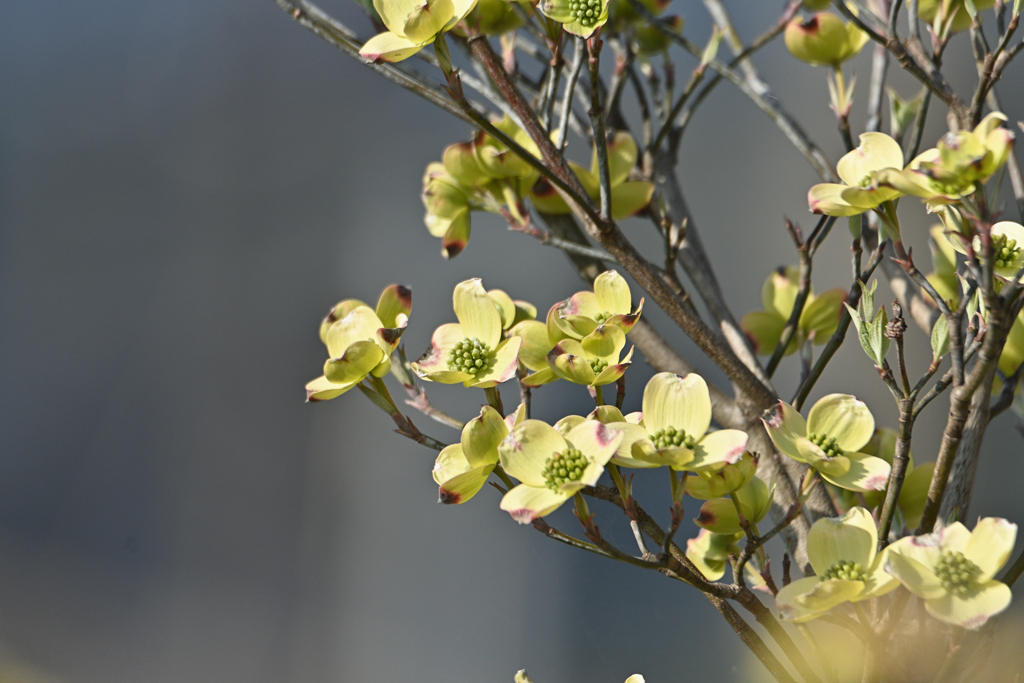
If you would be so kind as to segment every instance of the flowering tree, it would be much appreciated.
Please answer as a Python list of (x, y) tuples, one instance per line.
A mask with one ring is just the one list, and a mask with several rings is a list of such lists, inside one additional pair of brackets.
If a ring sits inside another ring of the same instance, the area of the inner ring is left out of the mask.
[[(374, 307), (353, 298), (335, 304), (319, 328), (328, 353), (322, 376), (306, 385), (308, 401), (326, 401), (356, 389), (393, 418), (400, 434), (438, 452), (433, 472), (442, 503), (466, 504), (489, 484), (501, 493), (500, 509), (558, 542), (686, 583), (704, 595), (776, 681), (961, 680), (984, 665), (986, 643), (1024, 566), (1021, 556), (1008, 568), (1017, 525), (995, 517), (965, 526), (982, 439), (991, 420), (1009, 408), (1024, 411), (1019, 382), (1024, 360), (1024, 225), (1002, 217), (1007, 204), (1024, 216), (1024, 187), (1009, 118), (1001, 110), (995, 84), (1024, 44), (1014, 40), (1022, 4), (984, 0), (790, 0), (775, 23), (748, 46), (741, 43), (722, 0), (703, 0), (717, 27), (705, 44), (693, 43), (660, 0), (359, 0), (378, 33), (366, 41), (308, 2), (276, 0), (296, 21), (375, 71), (474, 127), (471, 140), (452, 143), (423, 174), (424, 223), (449, 259), (468, 249), (473, 212), (497, 213), (514, 229), (564, 251), (588, 288), (540, 309), (472, 278), (453, 287), (454, 319), (434, 330), (429, 348), (413, 362), (400, 341), (413, 309), (409, 287), (386, 287)], [(821, 178), (807, 193), (808, 208), (820, 216), (810, 233), (787, 221), (797, 264), (771, 273), (762, 288), (762, 309), (734, 317), (689, 216), (676, 172), (680, 141), (696, 109), (725, 79), (765, 112)], [(828, 97), (847, 151), (834, 165), (765, 85), (751, 59), (760, 48), (781, 36), (793, 58), (827, 69)], [(806, 400), (852, 328), (894, 403), (871, 408), (850, 394), (828, 393), (807, 409)], [(813, 291), (812, 263), (840, 218), (850, 230), (853, 278), (848, 289)], [(662, 310), (731, 381), (731, 392), (710, 384), (642, 315), (647, 298)], [(542, 421), (531, 414), (531, 395), (556, 380), (579, 385), (594, 399), (594, 412)], [(938, 397), (948, 397), (946, 425), (935, 460), (915, 466), (911, 451), (915, 420)], [(428, 383), (482, 389), (487, 404), (467, 421), (440, 412), (427, 399)], [(850, 122), (857, 80), (844, 76), (843, 64), (873, 42), (874, 59), (868, 90), (866, 130), (855, 135)], [(978, 74), (971, 92), (956, 92), (941, 72), (945, 49), (954, 39), (971, 42)], [(902, 210), (934, 213), (931, 273), (923, 272), (900, 228)], [(666, 470), (672, 504), (663, 526), (633, 495), (634, 476), (652, 477)], [(603, 537), (588, 499), (619, 508), (637, 547), (621, 549)], [(390, 375), (407, 395), (406, 405), (461, 433), (449, 443), (423, 434), (390, 393)], [(662, 253), (642, 254), (617, 224), (631, 215), (650, 220), (662, 238)], [(921, 92), (906, 100), (889, 88), (889, 135), (881, 131), (889, 62), (917, 79)], [(903, 340), (911, 324), (931, 339), (931, 354), (924, 375), (912, 377)], [(864, 654), (853, 669), (836, 665), (822, 623), (846, 632)], [(771, 382), (783, 356), (799, 353), (802, 373), (794, 397), (783, 401)], [(659, 371), (641, 392), (626, 392), (634, 350)], [(679, 93), (674, 87), (673, 46), (695, 55), (698, 64)], [(544, 518), (570, 500), (582, 528), (576, 534), (551, 527)], [(921, 152), (926, 117), (946, 113), (950, 132)], [(889, 313), (874, 302), (879, 275), (900, 295)], [(588, 165), (565, 156), (570, 134), (591, 144)], [(516, 382), (521, 402), (506, 410), (498, 387)], [(872, 411), (892, 411), (898, 430), (877, 429)], [(686, 497), (700, 502), (694, 529), (683, 525)], [(777, 536), (784, 542), (774, 568), (766, 544)], [(526, 58), (544, 65), (539, 79), (520, 64)], [(640, 112), (635, 122), (622, 113), (628, 97)], [(644, 291), (641, 297), (612, 265), (620, 268)], [(702, 315), (689, 295), (691, 288), (708, 311)], [(1013, 200), (999, 198), (1007, 176)]]

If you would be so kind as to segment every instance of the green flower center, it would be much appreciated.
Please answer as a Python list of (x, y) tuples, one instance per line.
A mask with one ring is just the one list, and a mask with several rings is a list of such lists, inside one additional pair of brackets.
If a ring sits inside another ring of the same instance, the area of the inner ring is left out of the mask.
[(488, 369), (493, 364), (494, 356), (488, 345), (483, 343), (476, 337), (464, 339), (456, 344), (448, 358), (448, 370), (455, 372), (463, 372), (474, 376)]
[(835, 439), (824, 434), (809, 434), (808, 439), (824, 451), (826, 458), (830, 460), (844, 454), (843, 450), (839, 447)]
[(862, 566), (858, 563), (846, 560), (842, 560), (832, 565), (822, 576), (822, 580), (836, 579), (843, 580), (864, 581), (867, 576)]
[(873, 183), (873, 174), (866, 174), (861, 180), (859, 184), (860, 188), (870, 188)]
[(607, 368), (609, 364), (607, 360), (596, 358), (589, 361), (589, 362), (592, 369), (595, 374), (600, 374), (603, 370)]
[(586, 27), (592, 26), (596, 24), (602, 11), (602, 0), (570, 0), (569, 5), (571, 14), (577, 22)]
[(604, 324), (608, 319), (614, 315), (614, 314), (608, 311), (602, 311), (593, 317), (593, 320), (599, 324)]
[(998, 268), (1010, 267), (1013, 266), (1021, 251), (1015, 240), (1009, 238), (1005, 235), (992, 235), (993, 247), (993, 254), (994, 266)]
[(958, 595), (962, 595), (966, 593), (982, 572), (980, 568), (958, 551), (946, 551), (939, 560), (934, 569), (936, 575), (940, 580), (945, 589)]
[(684, 447), (692, 450), (697, 442), (683, 430), (670, 426), (658, 431), (653, 435), (652, 440), (658, 450), (673, 447)]
[(580, 481), (590, 460), (577, 449), (569, 448), (564, 452), (557, 454), (546, 460), (543, 475), (546, 486), (553, 491), (558, 492), (563, 484)]

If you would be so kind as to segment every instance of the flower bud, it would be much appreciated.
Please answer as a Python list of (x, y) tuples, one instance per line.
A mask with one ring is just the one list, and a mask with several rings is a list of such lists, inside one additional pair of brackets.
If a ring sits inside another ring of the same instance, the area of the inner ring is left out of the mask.
[(851, 24), (849, 25), (833, 14), (819, 13), (806, 20), (797, 17), (790, 21), (785, 31), (785, 45), (793, 56), (814, 66), (835, 66), (855, 56), (867, 41), (867, 35)]

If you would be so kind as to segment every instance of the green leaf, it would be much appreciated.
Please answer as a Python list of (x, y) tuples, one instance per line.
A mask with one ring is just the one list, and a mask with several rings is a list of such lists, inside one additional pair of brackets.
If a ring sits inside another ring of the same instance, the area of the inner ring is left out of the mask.
[(889, 348), (891, 341), (885, 334), (885, 329), (888, 323), (887, 315), (883, 307), (871, 322), (869, 330), (870, 342), (870, 350), (867, 354), (874, 359), (877, 366), (881, 367), (886, 354)]
[(887, 88), (887, 92), (890, 100), (890, 118), (892, 135), (897, 138), (903, 135), (915, 119), (922, 103), (922, 97), (918, 96), (913, 99), (907, 100), (902, 99), (893, 88)]
[(712, 35), (702, 55), (700, 63), (702, 67), (708, 65), (715, 59), (724, 34), (717, 26), (714, 27)]
[(949, 351), (950, 341), (949, 337), (948, 324), (945, 316), (940, 315), (937, 319), (931, 332), (931, 345), (933, 352), (933, 359), (938, 360), (945, 356)]

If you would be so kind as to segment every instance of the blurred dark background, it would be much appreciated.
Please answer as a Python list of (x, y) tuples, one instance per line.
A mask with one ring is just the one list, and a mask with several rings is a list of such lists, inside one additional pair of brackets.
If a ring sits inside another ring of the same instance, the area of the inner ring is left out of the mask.
[[(505, 682), (527, 666), (537, 681), (619, 682), (638, 670), (652, 683), (679, 680), (753, 680), (731, 630), (699, 595), (656, 574), (582, 555), (511, 522), (488, 489), (465, 507), (436, 506), (431, 453), (393, 434), (390, 421), (355, 392), (329, 403), (304, 405), (302, 385), (322, 371), (319, 319), (341, 297), (372, 299), (391, 281), (413, 285), (415, 304), (406, 342), (413, 357), (426, 347), (434, 326), (451, 319), (451, 287), (471, 276), (546, 308), (581, 287), (560, 254), (479, 215), (468, 251), (447, 263), (423, 226), (419, 190), (423, 166), (469, 132), (466, 126), (387, 83), (295, 24), (269, 0), (74, 3), (40, 0), (0, 6), (0, 681), (411, 681)], [(682, 175), (695, 216), (737, 315), (759, 306), (759, 286), (771, 268), (796, 259), (782, 226), (784, 214), (810, 225), (804, 197), (815, 175), (764, 116), (735, 90), (725, 85), (703, 106), (684, 143)], [(778, 43), (758, 54), (757, 63), (778, 95), (834, 160), (842, 150), (827, 103), (824, 72), (796, 63)], [(988, 434), (972, 513), (1021, 518), (1022, 440), (1006, 415)], [(896, 426), (890, 400), (852, 339), (817, 389), (854, 393), (870, 401), (880, 425)], [(848, 286), (848, 238), (840, 223), (816, 266), (816, 288)], [(579, 388), (554, 387), (538, 392), (534, 415), (550, 419), (591, 409)], [(783, 2), (731, 3), (747, 41), (777, 18)], [(934, 459), (945, 402), (937, 402), (918, 425), (914, 446), (919, 461)], [(466, 417), (477, 410), (483, 396), (450, 387), (430, 387), (436, 404)], [(687, 36), (703, 42), (711, 28), (701, 3), (676, 1), (673, 11), (687, 15)], [(910, 242), (924, 255), (928, 216), (909, 205), (903, 212)], [(722, 377), (650, 307), (646, 313), (714, 380)], [(323, 6), (368, 37), (372, 30), (351, 3), (324, 0)], [(1020, 64), (1006, 71), (1007, 112), (1021, 119)], [(635, 409), (650, 369), (641, 360), (631, 369), (629, 407)], [(658, 248), (650, 223), (636, 220), (625, 225), (639, 245)], [(960, 38), (955, 84), (974, 84), (964, 38)], [(650, 510), (665, 513), (663, 486), (642, 487)], [(620, 519), (599, 508), (603, 530), (626, 542)], [(794, 388), (797, 365), (789, 359), (778, 384), (784, 393)], [(445, 441), (458, 436), (420, 416), (417, 425)], [(913, 361), (924, 370), (927, 339), (918, 334)], [(852, 65), (866, 87), (869, 49)], [(932, 116), (926, 146), (942, 133), (942, 116)], [(563, 509), (551, 523), (574, 531), (574, 519)], [(895, 86), (908, 97), (918, 86), (899, 76)], [(859, 91), (854, 126), (862, 125), (864, 94)], [(577, 142), (570, 155), (585, 162), (591, 153)]]

